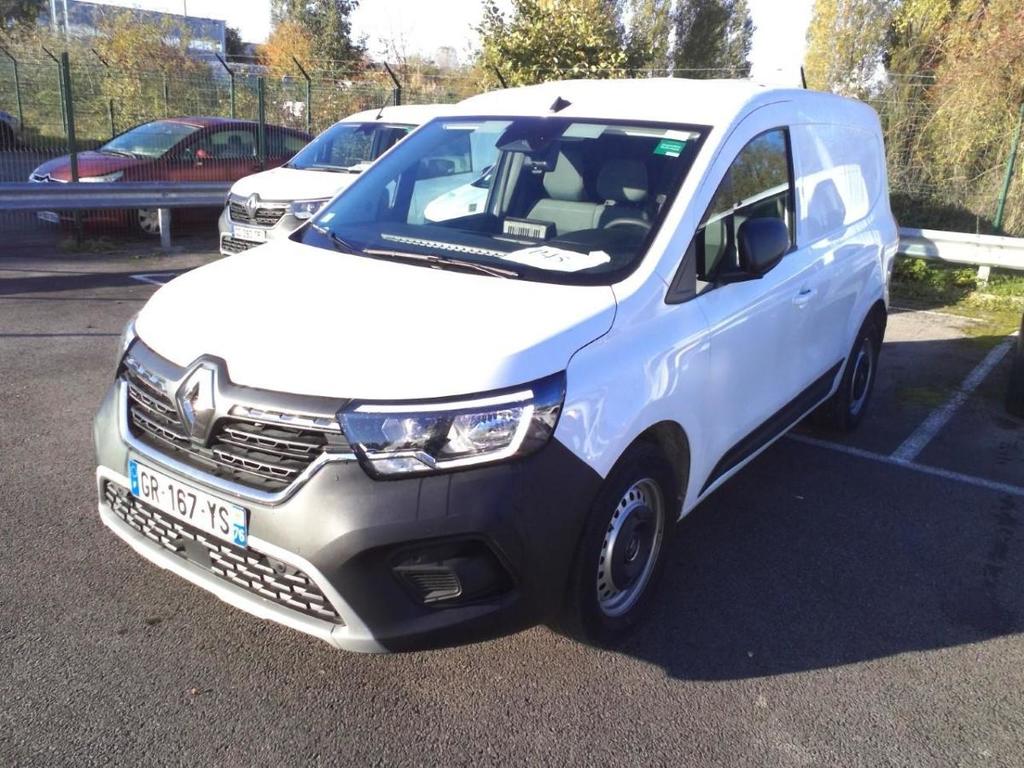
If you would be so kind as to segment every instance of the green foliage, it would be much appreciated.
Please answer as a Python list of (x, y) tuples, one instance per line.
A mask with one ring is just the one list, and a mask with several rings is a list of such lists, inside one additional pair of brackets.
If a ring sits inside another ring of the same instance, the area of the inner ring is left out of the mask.
[(810, 87), (822, 90), (829, 90), (851, 96), (862, 97), (867, 94), (884, 60), (895, 0), (815, 0), (808, 36), (808, 47), (805, 59), (805, 73)]
[(284, 22), (293, 22), (303, 29), (311, 38), (314, 57), (336, 63), (361, 63), (365, 52), (363, 46), (351, 39), (351, 13), (358, 7), (358, 0), (272, 0), (272, 17), (275, 26)]
[(675, 68), (695, 71), (685, 73), (689, 77), (720, 77), (724, 76), (745, 77), (749, 75), (750, 67), (749, 59), (754, 28), (746, 0), (680, 0), (675, 14), (676, 42), (674, 54)]
[(626, 34), (626, 55), (630, 69), (667, 70), (672, 68), (670, 44), (673, 21), (673, 0), (627, 0), (624, 12), (629, 18), (628, 32)]
[(225, 31), (225, 55), (227, 59), (244, 56), (246, 52), (246, 47), (241, 37), (239, 30), (230, 26), (226, 26)]
[(30, 25), (35, 24), (40, 15), (48, 8), (48, 0), (0, 0), (0, 29), (10, 29), (22, 25)]
[(485, 77), (494, 82), (493, 70), (499, 70), (509, 85), (521, 85), (562, 78), (602, 78), (622, 76), (627, 62), (619, 20), (609, 9), (609, 0), (513, 0), (510, 14), (506, 17), (496, 0), (486, 0), (482, 21), (478, 28), (481, 40), (481, 49), (478, 61)]

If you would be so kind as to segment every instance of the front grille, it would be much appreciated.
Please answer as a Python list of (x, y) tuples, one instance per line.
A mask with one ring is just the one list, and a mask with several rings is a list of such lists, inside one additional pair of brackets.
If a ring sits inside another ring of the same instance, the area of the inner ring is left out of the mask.
[(340, 616), (315, 583), (302, 571), (250, 549), (243, 549), (211, 536), (189, 525), (175, 520), (131, 495), (126, 488), (108, 481), (103, 491), (105, 501), (121, 519), (139, 533), (183, 559), (201, 567), (223, 579), (274, 602), (310, 616), (341, 624)]
[(224, 235), (221, 239), (221, 250), (227, 252), (234, 254), (240, 253), (262, 244), (261, 243), (244, 240)]
[(254, 214), (250, 216), (244, 205), (240, 203), (232, 201), (229, 205), (230, 217), (232, 221), (244, 224), (253, 224), (266, 227), (274, 227), (286, 213), (286, 208), (280, 207), (260, 206), (254, 209)]
[(334, 420), (239, 406), (233, 407), (231, 416), (221, 419), (213, 426), (211, 435), (204, 446), (192, 441), (164, 381), (130, 355), (125, 358), (121, 376), (127, 388), (128, 426), (133, 436), (142, 442), (177, 460), (208, 473), (261, 491), (274, 492), (287, 488), (322, 453), (349, 453), (351, 449)]

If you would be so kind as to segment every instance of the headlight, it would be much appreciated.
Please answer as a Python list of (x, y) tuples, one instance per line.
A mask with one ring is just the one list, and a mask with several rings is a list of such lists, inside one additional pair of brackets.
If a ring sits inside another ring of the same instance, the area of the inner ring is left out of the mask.
[(117, 362), (119, 366), (121, 361), (130, 346), (137, 337), (135, 329), (135, 323), (137, 316), (137, 312), (127, 323), (121, 333), (118, 348), (118, 355)]
[(359, 403), (338, 414), (343, 430), (365, 466), (373, 475), (386, 476), (455, 469), (528, 455), (547, 443), (554, 431), (564, 401), (565, 375), (560, 373), (518, 388), (467, 399), (426, 403), (400, 404)]
[(124, 175), (124, 171), (117, 171), (101, 176), (83, 177), (79, 178), (79, 182), (88, 183), (105, 183), (114, 182), (120, 179)]
[(325, 199), (320, 199), (316, 200), (296, 201), (290, 204), (290, 212), (297, 218), (303, 220), (308, 219), (314, 215), (329, 200)]

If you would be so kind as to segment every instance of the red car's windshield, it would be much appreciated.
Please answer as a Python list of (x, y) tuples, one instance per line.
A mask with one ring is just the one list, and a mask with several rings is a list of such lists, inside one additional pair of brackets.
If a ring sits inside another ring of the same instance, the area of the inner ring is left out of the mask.
[(101, 147), (99, 151), (142, 157), (159, 158), (183, 139), (200, 129), (195, 126), (173, 121), (155, 121), (134, 128), (116, 137)]

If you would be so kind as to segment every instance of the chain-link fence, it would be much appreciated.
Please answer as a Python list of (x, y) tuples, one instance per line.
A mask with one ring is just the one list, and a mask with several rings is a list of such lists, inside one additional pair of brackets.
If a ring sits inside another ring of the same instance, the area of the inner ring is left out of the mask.
[[(285, 68), (215, 59), (191, 62), (184, 72), (166, 71), (160, 66), (126, 68), (92, 50), (75, 50), (62, 65), (62, 54), (45, 50), (0, 51), (0, 182), (22, 182), (75, 149), (79, 152), (77, 177), (104, 177), (103, 166), (87, 154), (133, 126), (166, 117), (211, 116), (250, 122), (257, 131), (253, 145), (244, 141), (239, 151), (255, 157), (243, 174), (284, 162), (290, 148), (353, 112), (395, 103), (448, 103), (501, 84), (501, 73), (471, 69), (442, 72), (407, 66), (374, 65), (354, 72), (326, 62), (294, 62)], [(996, 211), (1002, 207), (1002, 229), (1009, 234), (1024, 235), (1024, 161), (1018, 162), (1011, 176), (1006, 171), (1015, 133), (1012, 125), (999, 140), (978, 148), (976, 155), (952, 168), (933, 163), (922, 146), (936, 111), (929, 76), (891, 74), (868, 100), (881, 115), (886, 141), (894, 212), (902, 225), (987, 233), (995, 230)], [(622, 71), (621, 76), (729, 76), (732, 72)], [(152, 163), (151, 171), (136, 170), (134, 179), (175, 180), (166, 164)], [(551, 79), (581, 76), (576, 72), (551, 72)], [(196, 179), (209, 178), (209, 173), (191, 173)], [(276, 142), (274, 135), (290, 137)]]

